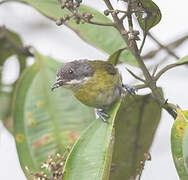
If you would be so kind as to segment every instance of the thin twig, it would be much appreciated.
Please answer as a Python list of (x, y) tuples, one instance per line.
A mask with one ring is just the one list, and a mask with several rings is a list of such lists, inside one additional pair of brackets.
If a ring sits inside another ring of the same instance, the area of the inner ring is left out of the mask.
[(113, 13), (122, 13), (127, 14), (127, 11), (120, 10), (116, 9), (117, 10), (111, 10), (108, 12)]
[(154, 77), (157, 70), (159, 66), (159, 64), (155, 65), (155, 66), (153, 70), (152, 77)]
[(135, 89), (139, 90), (137, 89), (140, 89), (148, 88), (149, 87), (145, 84), (139, 84), (134, 86), (135, 88)]
[(183, 62), (181, 63), (176, 63), (170, 64), (165, 67), (158, 72), (154, 79), (157, 80), (160, 78), (162, 74), (163, 74), (167, 71), (173, 68), (181, 65), (188, 64), (188, 62)]
[(165, 46), (156, 39), (152, 34), (148, 32), (148, 36), (156, 42), (160, 47), (164, 49), (171, 55), (177, 59), (179, 59), (179, 57), (172, 51), (167, 47)]
[[(181, 45), (181, 44), (185, 42), (185, 40), (187, 40), (188, 39), (188, 35), (186, 35), (172, 42), (167, 45), (165, 45), (166, 47), (173, 50), (174, 49)], [(156, 57), (154, 56), (164, 48), (160, 47), (158, 49), (154, 50), (153, 50), (149, 52), (143, 56), (141, 57), (144, 59), (150, 59), (154, 57)]]
[(132, 34), (133, 29), (133, 25), (131, 11), (131, 0), (128, 0), (127, 14), (129, 27), (129, 32), (131, 32)]
[(110, 23), (96, 22), (91, 20), (86, 23), (102, 26), (115, 26), (115, 24), (114, 23)]
[(141, 54), (143, 47), (144, 46), (147, 35), (146, 31), (145, 33), (144, 31), (144, 35), (142, 43), (140, 47), (139, 52)]
[(127, 16), (127, 14), (124, 14), (120, 19), (120, 21), (123, 21)]
[(126, 68), (126, 69), (134, 78), (139, 80), (145, 83), (147, 82), (143, 79), (139, 77), (130, 70), (131, 69)]
[[(174, 119), (176, 118), (177, 114), (172, 107), (168, 105), (168, 104), (164, 98), (161, 94), (156, 85), (156, 81), (153, 79), (148, 70), (141, 57), (140, 56), (138, 48), (135, 40), (129, 40), (128, 34), (122, 22), (115, 13), (112, 13), (112, 17), (116, 25), (116, 29), (120, 32), (125, 42), (128, 46), (128, 48), (132, 53), (135, 57), (143, 73), (148, 84), (147, 84), (150, 89), (151, 89), (152, 93), (155, 98), (160, 104), (162, 107), (168, 111), (170, 115), (172, 115)], [(113, 6), (111, 4), (109, 0), (104, 0), (105, 3), (109, 10), (113, 10)], [(132, 23), (131, 14), (128, 13), (129, 29), (130, 31), (133, 26), (131, 23)], [(128, 3), (130, 3), (130, 0), (128, 0)]]

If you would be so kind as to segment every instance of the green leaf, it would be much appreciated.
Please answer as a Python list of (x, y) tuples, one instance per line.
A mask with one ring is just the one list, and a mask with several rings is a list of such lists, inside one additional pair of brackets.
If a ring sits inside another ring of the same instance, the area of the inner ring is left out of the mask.
[[(4, 69), (4, 66), (3, 66), (6, 60), (13, 55), (16, 55), (19, 62), (20, 70), (20, 75), (25, 68), (26, 66), (26, 57), (21, 54), (21, 51), (23, 51), (23, 44), (21, 39), (18, 34), (4, 27), (1, 27), (0, 25), (0, 68)], [(0, 73), (0, 86), (1, 88), (4, 86), (1, 81), (2, 75), (2, 70)]]
[(21, 48), (23, 46), (22, 41), (18, 34), (5, 28), (6, 27), (0, 27), (0, 55), (1, 53), (0, 58), (0, 65), (2, 66), (4, 63), (6, 59), (15, 54), (18, 54), (17, 49), (17, 48)]
[(122, 103), (117, 114), (115, 122), (115, 140), (113, 156), (112, 161), (112, 169), (110, 175), (110, 180), (124, 180), (122, 179), (128, 180), (131, 176), (135, 177), (137, 172), (136, 170), (140, 167), (140, 161), (144, 159), (144, 153), (148, 152), (153, 140), (154, 135), (160, 121), (161, 117), (161, 108), (153, 98), (149, 93), (148, 95), (138, 96), (139, 95), (126, 97)]
[(176, 168), (176, 169), (181, 180), (187, 180), (188, 178), (188, 111), (183, 111), (178, 108), (177, 111), (178, 114), (176, 119), (173, 125), (171, 132), (171, 147), (173, 158)]
[(179, 59), (176, 63), (177, 64), (187, 64), (188, 62), (188, 55), (186, 56), (185, 56)]
[(83, 105), (76, 100), (70, 91), (60, 88), (53, 92), (51, 90), (51, 85), (55, 79), (56, 71), (62, 64), (55, 61), (51, 58), (37, 54), (35, 64), (25, 70), (20, 79), (17, 88), (15, 98), (16, 96), (14, 114), (14, 132), (19, 159), (23, 170), (25, 171), (25, 166), (34, 171), (40, 171), (40, 167), (41, 163), (47, 160), (49, 154), (55, 152), (63, 153), (66, 150), (67, 146), (73, 144), (83, 129), (85, 129), (95, 117), (94, 110)]
[(4, 120), (3, 121), (10, 115), (11, 107), (11, 94), (10, 92), (0, 91), (0, 108), (1, 106), (0, 111), (0, 120)]
[(160, 22), (162, 14), (161, 16), (161, 14), (160, 10), (156, 4), (151, 0), (138, 0), (140, 4), (139, 3), (139, 7), (143, 10), (140, 12), (136, 13), (137, 15), (137, 19), (139, 23), (139, 24), (144, 31), (145, 32), (149, 31), (149, 29), (150, 29)]
[(115, 52), (111, 55), (109, 57), (107, 60), (109, 62), (114, 65), (114, 66), (118, 64), (119, 58), (123, 50), (125, 50), (125, 48), (121, 48), (123, 49), (120, 49)]
[[(78, 36), (88, 43), (101, 50), (109, 54), (112, 54), (122, 47), (123, 49), (126, 45), (123, 39), (120, 34), (114, 27), (93, 25), (88, 23), (80, 24), (76, 24), (73, 20), (66, 22), (65, 25), (72, 29)], [(68, 10), (62, 10), (60, 7), (60, 3), (59, 5), (58, 0), (16, 0), (16, 2), (20, 1), (25, 3), (31, 6), (36, 9), (44, 15), (53, 20), (56, 20), (66, 14), (70, 14)], [(91, 20), (98, 22), (109, 23), (113, 22), (111, 20), (96, 10), (87, 6), (83, 5), (82, 4), (79, 8), (79, 12), (81, 13), (85, 12), (90, 13), (95, 17)], [(136, 60), (135, 59), (133, 55), (132, 55), (129, 50), (129, 56), (127, 59), (127, 53), (125, 53), (121, 56), (120, 61), (126, 63), (137, 66)]]
[(66, 180), (75, 179), (99, 180), (104, 179), (108, 179), (111, 161), (112, 152), (113, 148), (113, 126), (116, 114), (118, 110), (120, 105), (120, 101), (119, 101), (110, 109), (108, 113), (110, 116), (109, 120), (108, 118), (108, 123), (105, 123), (100, 119), (95, 120), (89, 127), (80, 137), (74, 146), (67, 160), (65, 168), (65, 175), (64, 179)]
[(13, 133), (13, 126), (12, 109), (12, 103), (13, 99), (12, 94), (13, 94), (11, 90), (11, 92), (5, 91), (0, 91), (0, 108), (1, 106), (0, 111), (0, 120), (2, 120), (4, 125), (11, 134)]

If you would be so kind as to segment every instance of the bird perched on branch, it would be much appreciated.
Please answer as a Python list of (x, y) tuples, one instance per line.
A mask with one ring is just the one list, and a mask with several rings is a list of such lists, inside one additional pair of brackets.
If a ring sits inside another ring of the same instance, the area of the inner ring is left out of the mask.
[(92, 107), (96, 108), (96, 112), (99, 117), (105, 122), (109, 116), (106, 112), (107, 109), (119, 99), (125, 90), (132, 94), (135, 94), (135, 90), (133, 87), (123, 84), (121, 76), (118, 70), (111, 63), (104, 61), (97, 60), (93, 61), (85, 60), (76, 60), (65, 64), (57, 71), (56, 75), (56, 79), (52, 86), (52, 91), (56, 88), (61, 87), (69, 89), (73, 91), (76, 98), (84, 104)]

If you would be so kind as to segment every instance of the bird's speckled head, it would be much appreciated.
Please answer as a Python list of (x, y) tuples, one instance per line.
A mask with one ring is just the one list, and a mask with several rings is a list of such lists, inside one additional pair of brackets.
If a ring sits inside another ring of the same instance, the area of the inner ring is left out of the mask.
[(88, 79), (93, 76), (94, 73), (91, 65), (89, 61), (87, 60), (77, 60), (65, 64), (57, 71), (56, 76), (56, 80), (52, 86), (52, 90), (61, 86), (65, 88), (67, 88), (71, 89), (76, 88), (86, 82), (87, 82)]

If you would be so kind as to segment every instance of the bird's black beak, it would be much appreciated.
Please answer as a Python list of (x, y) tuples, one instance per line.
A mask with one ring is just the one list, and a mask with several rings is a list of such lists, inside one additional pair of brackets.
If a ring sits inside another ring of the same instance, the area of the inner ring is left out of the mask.
[(56, 79), (52, 85), (51, 89), (52, 91), (57, 88), (61, 86), (62, 82), (63, 81), (58, 81)]

